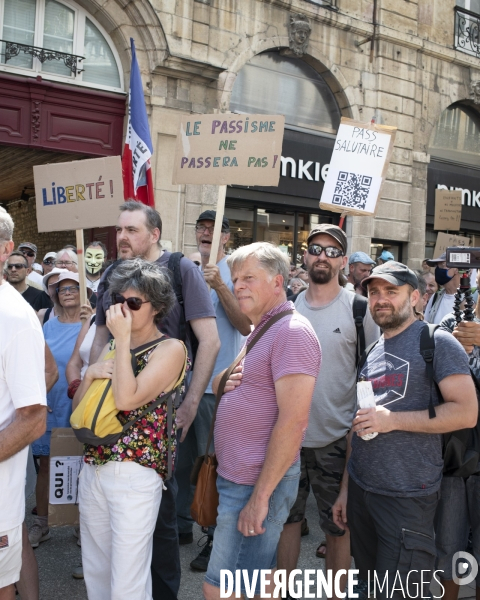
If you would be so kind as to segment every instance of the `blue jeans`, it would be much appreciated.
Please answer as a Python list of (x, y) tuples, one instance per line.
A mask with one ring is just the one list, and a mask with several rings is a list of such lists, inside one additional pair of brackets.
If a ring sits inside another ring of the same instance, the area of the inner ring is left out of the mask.
[[(205, 393), (200, 401), (197, 414), (188, 432), (184, 442), (178, 444), (178, 454), (177, 463), (175, 469), (175, 475), (178, 485), (178, 492), (176, 504), (177, 508), (177, 515), (178, 529), (180, 533), (188, 533), (192, 531), (194, 522), (190, 514), (190, 509), (193, 498), (195, 487), (190, 484), (190, 476), (195, 459), (199, 456), (204, 455), (215, 404), (215, 395)], [(213, 535), (214, 528), (209, 528), (209, 535)], [(212, 442), (210, 453), (214, 450)]]
[[(214, 535), (212, 554), (209, 563), (205, 581), (216, 587), (220, 587), (220, 570), (224, 569), (229, 570), (233, 573), (238, 569), (246, 569), (251, 582), (254, 569), (273, 569), (276, 564), (277, 547), (282, 530), (297, 496), (300, 473), (300, 464), (298, 460), (293, 466), (289, 468), (275, 489), (269, 500), (269, 510), (263, 526), (266, 530), (263, 534), (250, 537), (246, 537), (238, 531), (237, 525), (240, 512), (245, 507), (253, 492), (254, 486), (236, 484), (218, 476), (217, 481), (217, 487), (219, 494), (219, 501), (217, 525)], [(260, 578), (258, 578), (255, 594), (260, 594)], [(242, 593), (246, 592), (242, 579)]]

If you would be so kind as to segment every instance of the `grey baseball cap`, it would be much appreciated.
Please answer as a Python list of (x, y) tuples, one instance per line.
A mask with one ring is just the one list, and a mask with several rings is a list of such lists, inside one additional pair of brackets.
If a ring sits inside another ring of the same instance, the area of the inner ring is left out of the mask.
[(398, 262), (389, 260), (389, 261), (374, 268), (370, 276), (362, 280), (362, 285), (365, 289), (368, 283), (373, 279), (379, 278), (398, 286), (409, 284), (416, 290), (418, 287), (418, 280), (416, 274), (407, 266)]
[(347, 249), (347, 238), (345, 232), (339, 227), (332, 224), (325, 223), (315, 226), (310, 232), (307, 239), (307, 244), (309, 244), (312, 238), (319, 234), (328, 234), (340, 243), (343, 251), (346, 255)]

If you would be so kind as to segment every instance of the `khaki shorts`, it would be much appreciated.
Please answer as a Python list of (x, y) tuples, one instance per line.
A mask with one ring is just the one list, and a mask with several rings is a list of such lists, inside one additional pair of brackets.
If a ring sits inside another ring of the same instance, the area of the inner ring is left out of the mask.
[(0, 589), (16, 583), (19, 579), (22, 562), (22, 524), (15, 528), (5, 531), (0, 531)]
[(298, 496), (288, 518), (287, 523), (295, 523), (303, 520), (305, 513), (307, 499), (311, 489), (316, 500), (319, 512), (321, 529), (327, 534), (333, 536), (342, 536), (345, 532), (338, 527), (332, 520), (332, 507), (338, 496), (346, 460), (347, 436), (323, 448), (309, 448), (305, 447), (301, 449), (301, 469)]

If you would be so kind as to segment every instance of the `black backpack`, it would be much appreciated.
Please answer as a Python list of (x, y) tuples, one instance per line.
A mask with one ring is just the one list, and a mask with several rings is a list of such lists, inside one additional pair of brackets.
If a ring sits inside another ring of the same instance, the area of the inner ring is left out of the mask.
[[(186, 321), (182, 288), (182, 278), (180, 265), (181, 259), (185, 256), (180, 252), (173, 252), (169, 258), (167, 268), (169, 272), (171, 282), (177, 301), (181, 308), (181, 315), (179, 325), (179, 339), (186, 344), (187, 338), (190, 340), (192, 365), (193, 366), (198, 348), (198, 341), (189, 323)], [(116, 268), (124, 259), (119, 259), (113, 262), (107, 274), (104, 284), (104, 294), (107, 293), (109, 286), (109, 279)]]
[[(480, 418), (475, 427), (455, 431), (443, 434), (443, 457), (444, 463), (443, 472), (444, 476), (467, 477), (477, 472), (480, 456)], [(438, 326), (426, 322), (420, 337), (420, 352), (426, 364), (426, 374), (430, 384), (429, 418), (436, 417), (433, 401), (433, 387), (435, 384), (440, 404), (444, 401), (437, 383), (434, 379), (433, 363), (435, 348), (435, 341), (434, 334)], [(370, 352), (378, 342), (378, 340), (366, 349), (358, 365), (357, 380), (362, 369)], [(480, 389), (476, 377), (471, 373), (477, 393), (477, 399)]]

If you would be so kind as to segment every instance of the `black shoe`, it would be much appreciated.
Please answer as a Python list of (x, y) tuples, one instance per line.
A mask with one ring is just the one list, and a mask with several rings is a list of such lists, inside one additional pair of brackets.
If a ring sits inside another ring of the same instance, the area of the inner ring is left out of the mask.
[(309, 535), (309, 529), (307, 521), (307, 518), (304, 518), (301, 528), (301, 537), (303, 537)]
[(184, 533), (180, 532), (179, 535), (179, 544), (181, 545), (185, 545), (193, 543), (193, 533), (191, 532), (186, 532)]
[[(203, 548), (199, 554), (190, 564), (191, 569), (206, 572), (208, 567), (209, 562), (213, 544), (213, 536), (207, 535), (207, 539), (203, 546)], [(203, 536), (199, 541), (198, 545), (201, 546), (200, 542), (203, 540)]]

